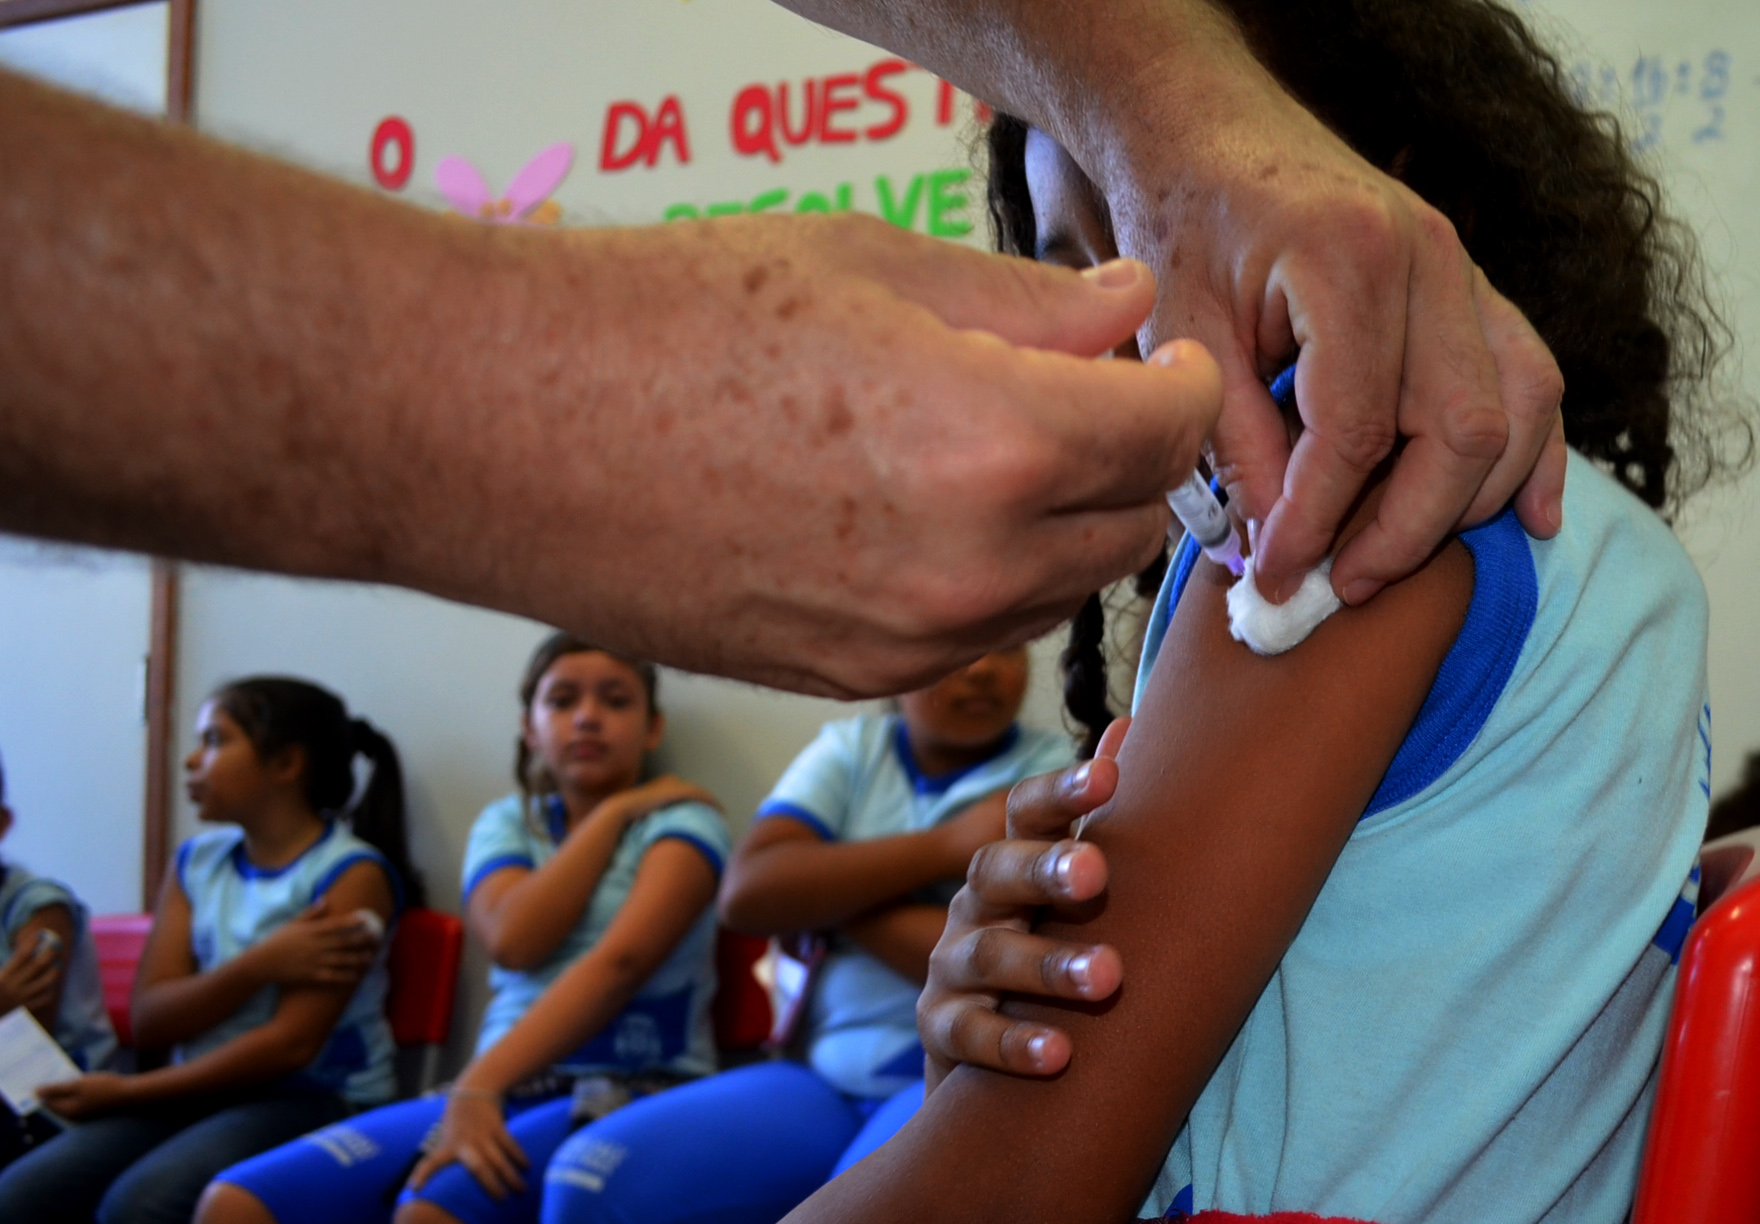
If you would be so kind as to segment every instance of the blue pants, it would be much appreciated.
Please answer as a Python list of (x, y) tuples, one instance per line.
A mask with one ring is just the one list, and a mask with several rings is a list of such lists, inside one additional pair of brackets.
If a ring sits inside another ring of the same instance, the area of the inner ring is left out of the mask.
[(345, 1115), (348, 1107), (335, 1093), (287, 1090), (266, 1092), (251, 1098), (173, 1102), (81, 1123), (21, 1157), (0, 1173), (0, 1221), (42, 1224), (134, 1224), (187, 1224), (208, 1181), (225, 1167)]
[(390, 1105), (328, 1127), (225, 1170), (216, 1178), (252, 1193), (280, 1224), (387, 1224), (399, 1202), (412, 1197), (433, 1203), (467, 1224), (528, 1224), (538, 1217), (544, 1167), (568, 1134), (570, 1101), (567, 1096), (510, 1101), (508, 1105), (509, 1131), (529, 1158), (526, 1193), (496, 1202), (460, 1164), (449, 1165), (429, 1180), (418, 1195), (403, 1189), (428, 1132), (441, 1119), (446, 1098), (436, 1095)]
[(636, 1102), (578, 1131), (555, 1153), (545, 1174), (542, 1224), (774, 1224), (836, 1173), (882, 1144), (914, 1113), (923, 1096), (920, 1081), (881, 1104), (845, 1097), (808, 1068), (792, 1062), (772, 1062), (720, 1074)]

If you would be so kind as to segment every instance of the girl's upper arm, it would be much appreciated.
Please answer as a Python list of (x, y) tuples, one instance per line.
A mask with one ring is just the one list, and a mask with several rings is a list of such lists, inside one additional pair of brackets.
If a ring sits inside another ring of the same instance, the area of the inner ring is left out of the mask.
[[(283, 987), (275, 1011), (268, 1024), (291, 1040), (313, 1046), (311, 1057), (315, 1057), (358, 987), (358, 982), (345, 985)], [(363, 909), (374, 911), (389, 930), (395, 907), (394, 891), (384, 868), (377, 860), (365, 859), (352, 864), (339, 875), (323, 895), (328, 898), (330, 914), (342, 915)]]
[(167, 868), (156, 903), (153, 920), (137, 971), (134, 988), (136, 993), (159, 982), (191, 975), (198, 972), (191, 937), (192, 913), (190, 903), (182, 887), (178, 872), (179, 860), (175, 858)]
[(466, 900), (466, 921), (472, 935), (485, 948), (493, 947), (500, 924), (499, 908), (507, 892), (533, 873), (533, 867), (511, 864), (492, 868), (472, 882)]
[(1307, 642), (1282, 656), (1259, 658), (1229, 637), (1225, 605), (1227, 575), (1209, 562), (1197, 566), (1174, 616), (1120, 757), (1116, 797), (1086, 827), (1110, 864), (1109, 892), (1085, 920), (1046, 925), (1053, 938), (1115, 945), (1127, 970), (1122, 988), (1102, 1005), (1010, 1002), (1009, 1014), (1037, 1017), (1067, 1030), (1076, 1053), (1065, 1073), (1045, 1082), (965, 1068), (954, 1071), (895, 1141), (809, 1202), (804, 1218), (909, 1219), (937, 1211), (951, 1218), (1113, 1220), (1133, 1218), (1188, 1112), (1283, 957), (1414, 719), (1463, 621), (1472, 590), (1472, 564), (1463, 546), (1452, 542), (1415, 576), (1321, 625)]

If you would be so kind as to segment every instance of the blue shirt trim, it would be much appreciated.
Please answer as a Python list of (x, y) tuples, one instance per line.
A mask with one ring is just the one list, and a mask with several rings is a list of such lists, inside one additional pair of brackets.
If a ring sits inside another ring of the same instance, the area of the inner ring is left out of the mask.
[(1654, 945), (1669, 955), (1671, 963), (1677, 964), (1685, 942), (1695, 918), (1695, 905), (1683, 897), (1675, 901), (1652, 941)]
[(243, 837), (234, 845), (230, 855), (231, 863), (240, 876), (246, 879), (275, 879), (285, 874), (296, 866), (308, 855), (328, 840), (334, 831), (336, 822), (332, 819), (326, 819), (323, 833), (294, 859), (276, 868), (261, 867), (250, 860), (246, 850), (246, 841)]
[(1487, 522), (1459, 535), (1475, 562), (1474, 590), (1461, 631), (1444, 660), (1417, 717), (1363, 815), (1365, 819), (1408, 800), (1434, 783), (1460, 758), (1484, 726), (1512, 674), (1535, 619), (1538, 598), (1537, 577), (1527, 537), (1512, 510), (1508, 509)]
[(724, 864), (722, 858), (715, 848), (703, 839), (693, 834), (682, 831), (664, 832), (654, 839), (654, 844), (667, 839), (676, 839), (692, 845), (707, 859), (718, 880), (722, 876)]
[(893, 735), (894, 748), (901, 765), (915, 792), (920, 795), (943, 795), (962, 779), (1010, 751), (1019, 740), (1020, 730), (1018, 723), (1011, 724), (998, 741), (993, 751), (982, 759), (962, 768), (932, 776), (923, 773), (914, 758), (909, 743), (908, 733), (903, 718), (898, 718), (894, 724)]
[(544, 798), (544, 812), (547, 828), (553, 842), (559, 846), (567, 835), (567, 811), (566, 806), (558, 794), (550, 794)]
[(467, 902), (474, 889), (489, 875), (496, 871), (511, 867), (520, 867), (530, 870), (535, 868), (535, 862), (528, 856), (516, 854), (509, 854), (495, 857), (484, 862), (465, 883), (461, 895), (461, 901)]
[(756, 814), (757, 819), (772, 817), (788, 817), (805, 824), (822, 839), (828, 841), (838, 840), (835, 834), (822, 818), (801, 806), (780, 800), (770, 800), (761, 805)]

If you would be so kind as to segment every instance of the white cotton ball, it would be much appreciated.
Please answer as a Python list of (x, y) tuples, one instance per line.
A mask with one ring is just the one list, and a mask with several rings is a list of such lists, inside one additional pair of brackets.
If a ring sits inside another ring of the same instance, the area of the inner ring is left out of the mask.
[(370, 909), (362, 908), (354, 911), (353, 916), (357, 925), (373, 937), (374, 941), (382, 941), (386, 931), (385, 923), (376, 912)]
[(1282, 653), (1306, 639), (1319, 624), (1343, 606), (1333, 591), (1330, 582), (1331, 559), (1327, 558), (1305, 576), (1297, 592), (1282, 605), (1272, 604), (1261, 595), (1254, 581), (1253, 558), (1245, 560), (1244, 574), (1228, 589), (1227, 600), (1231, 634), (1236, 640), (1245, 642), (1255, 653), (1268, 656)]

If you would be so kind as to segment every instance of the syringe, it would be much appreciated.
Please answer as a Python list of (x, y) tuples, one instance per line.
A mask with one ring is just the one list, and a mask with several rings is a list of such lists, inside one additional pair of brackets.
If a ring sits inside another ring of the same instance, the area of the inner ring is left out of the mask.
[(1198, 472), (1194, 471), (1182, 485), (1166, 493), (1166, 499), (1174, 514), (1185, 528), (1196, 540), (1205, 555), (1238, 577), (1244, 572), (1244, 562), (1232, 524), (1222, 505)]

